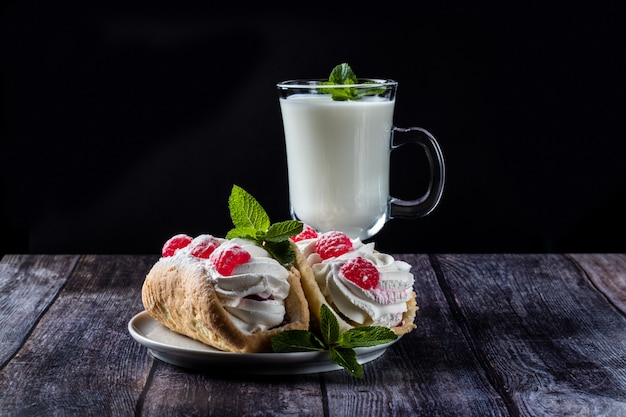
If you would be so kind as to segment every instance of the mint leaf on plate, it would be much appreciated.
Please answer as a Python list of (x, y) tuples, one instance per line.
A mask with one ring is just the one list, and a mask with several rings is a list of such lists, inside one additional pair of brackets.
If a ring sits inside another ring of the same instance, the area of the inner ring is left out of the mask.
[(295, 254), (291, 245), (288, 241), (275, 242), (266, 241), (262, 246), (267, 250), (270, 255), (284, 265), (292, 264), (295, 260)]
[(257, 230), (253, 227), (239, 227), (231, 229), (226, 236), (227, 239), (240, 238), (252, 240), (256, 240), (257, 236)]
[(320, 318), (321, 316), (320, 329), (322, 338), (326, 346), (332, 346), (336, 345), (339, 341), (339, 334), (340, 336), (339, 326), (338, 322), (334, 314), (326, 304), (322, 304)]
[(266, 212), (256, 199), (242, 188), (238, 186), (234, 185), (229, 198), (229, 206), (231, 218), (233, 223), (236, 228), (252, 228), (256, 230), (263, 231), (267, 230), (270, 225), (270, 221)]
[(279, 242), (286, 241), (290, 238), (296, 235), (302, 231), (303, 226), (301, 222), (292, 220), (288, 220), (270, 225), (265, 234), (265, 240), (269, 242)]
[(226, 235), (226, 239), (241, 238), (251, 240), (268, 251), (271, 256), (284, 265), (293, 263), (295, 255), (288, 240), (302, 231), (303, 223), (292, 220), (271, 224), (268, 214), (255, 198), (241, 187), (234, 185), (229, 198), (229, 206), (230, 214), (234, 227)]
[(397, 335), (388, 328), (380, 326), (370, 326), (356, 327), (341, 334), (337, 318), (328, 306), (322, 304), (320, 312), (321, 321), (320, 328), (320, 338), (314, 332), (305, 330), (290, 330), (284, 331), (273, 337), (271, 341), (274, 352), (280, 353), (322, 350), (329, 352), (329, 357), (332, 362), (342, 367), (353, 376), (359, 378), (363, 378), (363, 368), (358, 362), (357, 355), (353, 348), (360, 347), (368, 347), (391, 342), (397, 339)]
[(358, 347), (368, 347), (391, 342), (397, 339), (397, 335), (388, 328), (380, 326), (363, 326), (350, 329), (342, 334), (341, 346), (353, 348)]
[(353, 349), (344, 347), (330, 347), (329, 352), (330, 358), (332, 362), (341, 366), (346, 370), (353, 376), (358, 378), (362, 378), (364, 372), (362, 366), (358, 362), (356, 353)]
[(320, 351), (325, 350), (324, 344), (310, 331), (302, 330), (291, 330), (282, 332), (272, 338), (271, 342), (272, 348), (276, 353), (292, 352), (315, 351)]

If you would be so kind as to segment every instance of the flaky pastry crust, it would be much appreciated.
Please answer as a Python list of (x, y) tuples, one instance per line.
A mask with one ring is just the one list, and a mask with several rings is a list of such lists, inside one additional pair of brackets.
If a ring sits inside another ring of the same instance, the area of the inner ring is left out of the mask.
[(147, 313), (171, 330), (223, 351), (250, 353), (271, 351), (271, 337), (285, 330), (307, 330), (309, 326), (309, 312), (301, 284), (299, 271), (292, 267), (289, 275), (290, 291), (285, 301), (286, 317), (287, 323), (278, 327), (249, 334), (243, 332), (235, 326), (220, 302), (215, 291), (214, 282), (208, 278), (201, 263), (178, 263), (173, 256), (159, 259), (147, 275), (142, 288), (142, 300)]

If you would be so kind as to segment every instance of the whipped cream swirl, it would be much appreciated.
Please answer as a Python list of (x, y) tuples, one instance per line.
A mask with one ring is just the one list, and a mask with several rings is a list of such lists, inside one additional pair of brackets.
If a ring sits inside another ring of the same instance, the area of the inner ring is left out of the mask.
[(250, 261), (236, 266), (231, 275), (226, 276), (219, 273), (215, 267), (206, 259), (195, 258), (183, 249), (176, 253), (202, 262), (208, 279), (214, 281), (214, 287), (219, 300), (235, 325), (245, 333), (252, 333), (278, 326), (284, 321), (286, 312), (284, 302), (290, 290), (289, 278), (289, 271), (273, 258), (269, 254), (266, 250), (258, 246), (254, 242), (238, 238), (230, 240), (220, 239), (222, 245), (239, 245), (251, 255)]
[(237, 244), (250, 253), (251, 259), (247, 262), (236, 267), (230, 276), (222, 276), (213, 268), (209, 268), (209, 276), (215, 280), (215, 290), (222, 304), (240, 330), (250, 333), (280, 325), (283, 321), (286, 313), (284, 302), (290, 290), (290, 285), (288, 281), (289, 271), (269, 255), (267, 251), (252, 242), (240, 239), (234, 239), (223, 244)]
[[(327, 301), (332, 305), (346, 318), (359, 325), (373, 325), (391, 327), (401, 325), (403, 314), (407, 309), (407, 303), (413, 296), (414, 277), (410, 270), (411, 266), (405, 262), (396, 260), (390, 255), (374, 251), (374, 243), (363, 244), (358, 238), (352, 240), (353, 250), (342, 255), (324, 260), (315, 252), (315, 248), (317, 239), (307, 239), (296, 243), (306, 258), (313, 271), (317, 283)], [(372, 262), (378, 271), (380, 277), (378, 285), (372, 289), (364, 289), (344, 277), (340, 269), (347, 260), (356, 257), (362, 257)]]

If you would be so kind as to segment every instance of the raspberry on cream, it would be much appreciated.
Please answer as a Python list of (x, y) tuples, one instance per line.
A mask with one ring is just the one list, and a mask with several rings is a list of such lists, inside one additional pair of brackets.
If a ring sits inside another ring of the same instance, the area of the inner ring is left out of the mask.
[(215, 290), (219, 299), (227, 312), (232, 315), (231, 320), (243, 331), (249, 333), (259, 330), (263, 330), (277, 326), (283, 322), (285, 315), (284, 301), (289, 293), (290, 286), (288, 280), (289, 272), (264, 250), (251, 242), (247, 242), (241, 239), (234, 239), (227, 244), (239, 246), (252, 255), (247, 262), (237, 265), (229, 276), (223, 276), (215, 270), (208, 270), (209, 277), (215, 280)]
[[(311, 267), (318, 286), (326, 299), (340, 314), (356, 325), (376, 325), (390, 327), (402, 325), (403, 315), (407, 310), (407, 303), (413, 296), (414, 279), (408, 263), (394, 259), (391, 255), (374, 251), (374, 243), (363, 244), (358, 238), (351, 240), (351, 248), (347, 249), (345, 239), (339, 239), (336, 232), (328, 232), (333, 234), (330, 240), (324, 241), (326, 234), (322, 234), (316, 238), (306, 239), (295, 242)], [(355, 273), (357, 264), (365, 261), (369, 263), (361, 269), (375, 268), (378, 273), (376, 279), (360, 276), (355, 277), (350, 275)], [(333, 253), (332, 244), (335, 240), (342, 246), (335, 256), (328, 257), (328, 253)], [(356, 263), (352, 268), (343, 268), (349, 263)], [(318, 247), (325, 253), (320, 255)], [(324, 244), (318, 244), (321, 239)]]
[(284, 302), (289, 293), (290, 285), (288, 279), (290, 272), (269, 255), (267, 251), (253, 242), (238, 238), (233, 240), (217, 239), (220, 243), (207, 259), (192, 255), (192, 244), (178, 249), (169, 256), (173, 261), (195, 263), (203, 269), (208, 279), (213, 281), (218, 299), (236, 326), (244, 333), (250, 333), (275, 327), (284, 322), (286, 310)]
[[(166, 328), (220, 350), (230, 352), (252, 353), (273, 351), (272, 338), (286, 331), (297, 330), (308, 331), (312, 317), (302, 284), (302, 275), (295, 261), (299, 254), (287, 239), (301, 232), (301, 223), (294, 220), (271, 223), (267, 213), (254, 197), (234, 184), (227, 203), (234, 226), (227, 235), (230, 239), (221, 239), (208, 234), (192, 237), (185, 234), (176, 235), (166, 241), (162, 248), (162, 256), (148, 271), (142, 286), (142, 304), (149, 315)], [(315, 282), (309, 267), (307, 271), (310, 281)]]

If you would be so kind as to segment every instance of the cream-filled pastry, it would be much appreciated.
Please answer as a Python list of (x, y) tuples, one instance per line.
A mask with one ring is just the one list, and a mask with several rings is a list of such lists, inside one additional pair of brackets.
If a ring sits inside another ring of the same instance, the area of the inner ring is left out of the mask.
[(144, 307), (151, 316), (170, 329), (221, 350), (233, 352), (256, 352), (271, 351), (270, 339), (283, 330), (307, 330), (309, 323), (309, 312), (300, 281), (300, 272), (293, 266), (286, 268), (270, 256), (266, 250), (251, 241), (240, 239), (219, 239), (209, 235), (201, 235), (193, 239), (186, 235), (178, 235), (171, 238), (163, 247), (162, 256), (150, 270), (143, 284), (142, 297)]
[(382, 326), (390, 328), (398, 335), (406, 334), (415, 328), (414, 320), (417, 309), (414, 289), (414, 279), (409, 263), (394, 259), (391, 255), (378, 252), (374, 249), (374, 243), (363, 244), (359, 239), (351, 239), (341, 232), (328, 232), (319, 235), (306, 226), (304, 231), (293, 239), (296, 250), (296, 263), (301, 274), (303, 287), (309, 306), (312, 319), (319, 323), (319, 314), (322, 303), (328, 305), (336, 315), (343, 331), (360, 326)]

